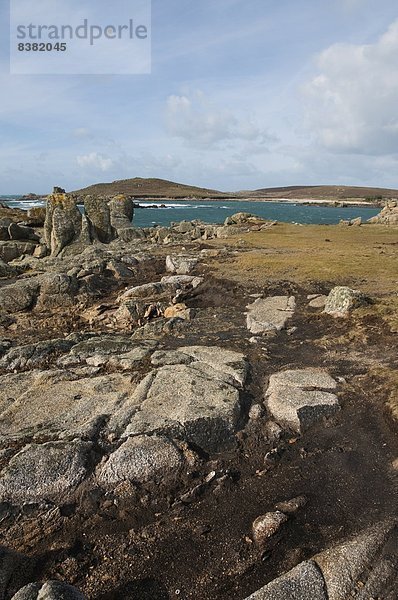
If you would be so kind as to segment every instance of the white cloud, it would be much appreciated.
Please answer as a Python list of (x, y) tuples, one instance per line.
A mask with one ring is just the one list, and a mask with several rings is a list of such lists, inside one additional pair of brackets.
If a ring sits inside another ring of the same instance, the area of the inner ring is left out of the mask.
[(266, 141), (271, 141), (271, 137), (264, 131), (259, 126), (253, 119), (238, 116), (228, 109), (211, 104), (200, 91), (192, 98), (185, 95), (173, 95), (168, 97), (166, 111), (166, 125), (169, 133), (184, 140), (192, 145), (205, 146), (217, 145), (223, 142), (242, 140), (264, 143)]
[(90, 168), (104, 172), (109, 171), (113, 166), (113, 160), (102, 155), (96, 152), (93, 152), (86, 155), (77, 156), (77, 162), (80, 167), (85, 168)]
[(321, 53), (317, 61), (319, 72), (304, 88), (309, 103), (307, 118), (308, 125), (322, 146), (331, 151), (338, 152), (352, 152), (360, 154), (381, 155), (398, 152), (398, 19), (389, 28), (374, 44), (361, 45), (347, 44), (335, 44)]

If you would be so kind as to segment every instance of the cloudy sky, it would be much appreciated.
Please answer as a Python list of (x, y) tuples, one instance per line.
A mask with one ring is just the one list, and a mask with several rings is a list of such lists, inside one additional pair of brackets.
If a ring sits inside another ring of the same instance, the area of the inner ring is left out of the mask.
[[(338, 184), (398, 187), (398, 6), (396, 0), (152, 0), (152, 73), (145, 75), (9, 75), (9, 8), (4, 0), (0, 8), (0, 194), (33, 192), (46, 193), (56, 184), (71, 190), (91, 183), (133, 177), (158, 177), (225, 190), (232, 190), (300, 184)], [(96, 0), (58, 0), (77, 7), (99, 5)], [(117, 0), (113, 3), (129, 4), (130, 0)]]

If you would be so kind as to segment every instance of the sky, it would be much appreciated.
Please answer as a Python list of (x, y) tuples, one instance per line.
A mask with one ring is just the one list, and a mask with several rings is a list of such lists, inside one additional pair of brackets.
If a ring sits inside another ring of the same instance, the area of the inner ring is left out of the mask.
[[(150, 74), (128, 75), (10, 75), (9, 58), (9, 0), (0, 0), (0, 194), (49, 193), (54, 185), (71, 190), (98, 182), (135, 177), (157, 177), (227, 191), (294, 185), (361, 185), (398, 188), (398, 6), (395, 0), (152, 0), (152, 65)], [(101, 10), (99, 0), (56, 0), (67, 4), (69, 10)], [(112, 6), (122, 3), (125, 10), (131, 0), (114, 0)]]

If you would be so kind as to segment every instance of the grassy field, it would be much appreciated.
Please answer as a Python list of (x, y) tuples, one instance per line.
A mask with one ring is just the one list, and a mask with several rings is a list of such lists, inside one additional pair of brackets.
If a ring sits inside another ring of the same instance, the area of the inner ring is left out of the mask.
[[(358, 287), (365, 292), (380, 295), (398, 292), (398, 229), (366, 224), (361, 227), (278, 224), (268, 230), (236, 236), (228, 241), (232, 245), (242, 246), (247, 250), (239, 254), (228, 264), (220, 262), (217, 267), (219, 272), (228, 272), (230, 278), (264, 281), (286, 279), (302, 284), (308, 284), (315, 281), (335, 285), (346, 285)], [(223, 245), (225, 240), (218, 240), (217, 245)]]

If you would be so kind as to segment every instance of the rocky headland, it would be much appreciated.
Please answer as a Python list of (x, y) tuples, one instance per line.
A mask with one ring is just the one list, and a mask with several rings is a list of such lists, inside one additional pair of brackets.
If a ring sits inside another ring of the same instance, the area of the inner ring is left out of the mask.
[(396, 335), (398, 331), (396, 204), (391, 201), (374, 222), (356, 227), (283, 225), (240, 212), (217, 226), (194, 221), (144, 229), (134, 227), (134, 205), (130, 196), (72, 195), (57, 187), (47, 199), (46, 209), (0, 209), (0, 529), (0, 598), (19, 600), (104, 599), (296, 600), (396, 599), (398, 555), (397, 501), (398, 465), (398, 416)]

